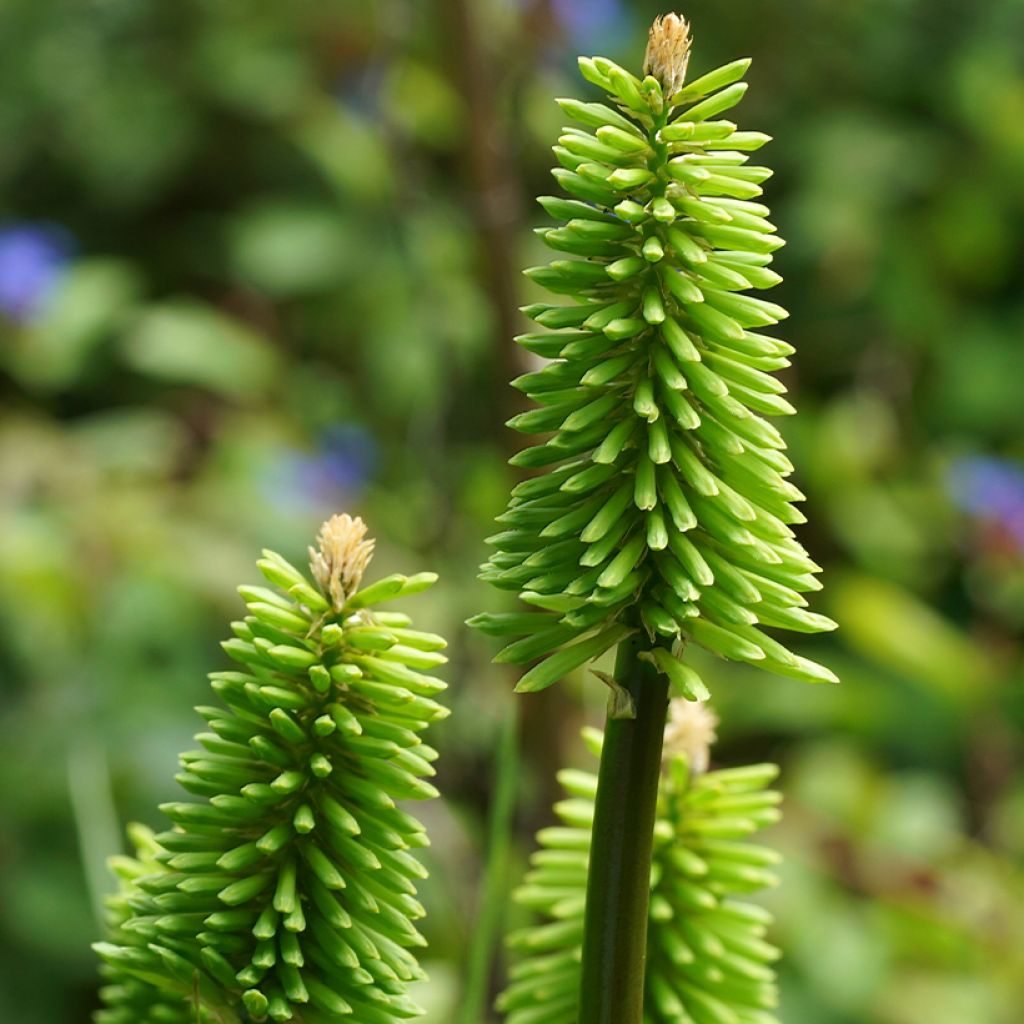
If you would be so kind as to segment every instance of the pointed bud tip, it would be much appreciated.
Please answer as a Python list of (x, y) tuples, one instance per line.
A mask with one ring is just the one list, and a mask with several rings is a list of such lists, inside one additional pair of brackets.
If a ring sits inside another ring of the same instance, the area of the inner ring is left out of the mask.
[(707, 771), (710, 760), (710, 749), (717, 737), (716, 730), (719, 720), (717, 716), (705, 702), (696, 702), (680, 698), (670, 700), (669, 714), (664, 736), (664, 760), (681, 753), (686, 756), (692, 773), (701, 774)]
[(317, 548), (309, 547), (311, 573), (325, 596), (329, 599), (336, 611), (340, 611), (358, 588), (373, 553), (375, 540), (366, 538), (367, 528), (362, 519), (345, 514), (331, 516), (322, 526), (317, 537)]
[(661, 85), (665, 96), (670, 97), (683, 88), (692, 42), (690, 26), (686, 19), (676, 13), (669, 13), (655, 18), (650, 30), (643, 65), (644, 74), (653, 76)]

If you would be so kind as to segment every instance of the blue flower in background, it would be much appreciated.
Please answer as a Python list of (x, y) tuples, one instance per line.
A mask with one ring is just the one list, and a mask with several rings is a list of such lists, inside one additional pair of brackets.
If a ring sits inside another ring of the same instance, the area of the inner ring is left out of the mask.
[(621, 0), (554, 0), (552, 7), (559, 21), (577, 50), (590, 53), (614, 48), (615, 43), (628, 29), (626, 12)]
[(0, 226), (0, 311), (13, 321), (23, 323), (32, 319), (66, 271), (73, 249), (71, 236), (63, 229), (53, 224), (26, 222), (11, 222)]
[(378, 446), (374, 437), (361, 425), (353, 423), (335, 425), (322, 433), (314, 451), (310, 453), (294, 451), (287, 453), (273, 471), (269, 489), (269, 498), (279, 505), (312, 505), (318, 507), (335, 506), (341, 501), (350, 503), (358, 499), (372, 475), (378, 460)]
[(387, 67), (384, 62), (380, 61), (362, 65), (358, 64), (344, 70), (338, 77), (334, 85), (333, 93), (336, 99), (358, 113), (371, 116), (378, 113), (381, 90), (386, 78)]
[(951, 468), (948, 480), (949, 489), (954, 502), (964, 511), (997, 527), (1010, 538), (1017, 547), (1024, 550), (1024, 467), (1009, 460), (986, 456), (972, 456), (958, 460)]

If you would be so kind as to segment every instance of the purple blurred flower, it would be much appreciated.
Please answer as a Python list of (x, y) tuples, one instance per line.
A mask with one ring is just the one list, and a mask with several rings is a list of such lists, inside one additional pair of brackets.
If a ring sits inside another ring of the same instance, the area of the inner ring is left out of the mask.
[(949, 491), (955, 503), (967, 513), (998, 527), (1013, 540), (1017, 547), (1024, 549), (1024, 467), (1008, 460), (987, 456), (972, 456), (958, 460), (951, 468), (948, 479)]
[(30, 222), (10, 222), (0, 226), (0, 311), (16, 322), (23, 323), (32, 319), (65, 272), (73, 250), (72, 239), (68, 232), (56, 225)]
[(270, 498), (278, 504), (311, 504), (319, 506), (335, 504), (342, 500), (347, 503), (357, 500), (371, 477), (377, 463), (378, 449), (376, 440), (364, 427), (354, 422), (331, 427), (322, 434), (313, 453), (293, 451), (287, 454), (275, 468), (270, 483)]
[(347, 67), (341, 72), (334, 83), (333, 94), (338, 101), (358, 113), (368, 116), (372, 116), (378, 113), (382, 89), (387, 75), (387, 66), (383, 61), (375, 62)]
[(621, 0), (553, 0), (552, 6), (559, 20), (576, 49), (587, 52), (598, 52), (614, 45), (616, 36), (622, 34), (626, 28), (626, 12)]

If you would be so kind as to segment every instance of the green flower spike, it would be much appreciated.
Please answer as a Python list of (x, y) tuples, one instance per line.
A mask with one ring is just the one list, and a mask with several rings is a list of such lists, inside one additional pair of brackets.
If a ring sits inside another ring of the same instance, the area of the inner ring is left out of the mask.
[(642, 81), (605, 58), (580, 58), (581, 75), (606, 93), (605, 102), (558, 101), (571, 121), (555, 147), (557, 181), (567, 195), (539, 199), (558, 226), (537, 229), (544, 242), (561, 255), (526, 274), (556, 297), (524, 309), (544, 329), (516, 340), (544, 363), (513, 382), (536, 406), (509, 421), (515, 430), (547, 437), (511, 459), (518, 468), (544, 471), (516, 486), (482, 577), (514, 592), (534, 610), (477, 616), (474, 626), (510, 641), (497, 660), (519, 664), (540, 660), (519, 680), (519, 691), (541, 690), (641, 628), (658, 649), (648, 655), (682, 694), (696, 700), (708, 692), (692, 669), (678, 658), (691, 641), (716, 654), (810, 681), (836, 681), (831, 671), (792, 653), (766, 629), (814, 632), (835, 628), (831, 620), (807, 610), (803, 592), (819, 589), (818, 567), (794, 538), (792, 525), (803, 521), (782, 437), (768, 418), (794, 412), (773, 372), (789, 365), (790, 344), (762, 332), (788, 315), (780, 306), (748, 293), (773, 287), (781, 279), (768, 265), (782, 242), (758, 198), (771, 171), (747, 161), (770, 138), (722, 118), (743, 97), (748, 59), (734, 61), (683, 85), (691, 41), (685, 20), (670, 14), (653, 25)]
[[(421, 1012), (407, 995), (408, 984), (423, 975), (410, 949), (424, 944), (413, 922), (423, 914), (414, 883), (426, 873), (412, 851), (427, 844), (424, 828), (395, 802), (433, 797), (437, 791), (422, 777), (432, 775), (435, 752), (418, 734), (448, 712), (434, 699), (446, 686), (427, 672), (444, 662), (442, 638), (412, 629), (405, 614), (376, 610), (379, 603), (421, 591), (435, 581), (435, 575), (390, 576), (360, 589), (361, 576), (373, 550), (361, 520), (338, 515), (325, 524), (310, 558), (314, 582), (271, 551), (257, 565), (275, 589), (240, 587), (249, 612), (223, 647), (241, 669), (210, 676), (222, 706), (198, 708), (209, 728), (197, 737), (202, 749), (182, 755), (179, 783), (201, 801), (168, 803), (162, 808), (175, 827), (157, 836), (149, 857), (162, 869), (134, 879), (135, 890), (121, 899), (131, 913), (118, 919), (113, 941), (96, 947), (112, 970), (176, 995), (207, 1021), (269, 1020), (324, 1024), (346, 1014), (363, 1024), (390, 1024)], [(112, 1016), (133, 995), (115, 984), (97, 1021), (110, 1024), (127, 1018)], [(174, 1006), (160, 1015), (153, 1020), (177, 1022)]]
[[(652, 862), (644, 1014), (645, 1024), (778, 1024), (771, 1012), (778, 1002), (773, 964), (779, 952), (764, 939), (771, 915), (745, 897), (778, 882), (771, 869), (780, 860), (773, 850), (746, 841), (750, 834), (778, 820), (779, 795), (766, 787), (778, 772), (774, 765), (766, 764), (703, 773), (716, 719), (704, 705), (674, 700), (667, 730)], [(538, 832), (539, 849), (532, 857), (530, 870), (515, 900), (540, 915), (541, 921), (512, 935), (509, 942), (521, 955), (511, 970), (511, 983), (498, 1002), (509, 1024), (575, 1024), (578, 1012), (583, 913), (597, 776), (569, 769), (558, 777), (568, 797), (554, 808), (562, 824)], [(603, 735), (596, 730), (586, 730), (583, 737), (594, 756), (600, 753)]]

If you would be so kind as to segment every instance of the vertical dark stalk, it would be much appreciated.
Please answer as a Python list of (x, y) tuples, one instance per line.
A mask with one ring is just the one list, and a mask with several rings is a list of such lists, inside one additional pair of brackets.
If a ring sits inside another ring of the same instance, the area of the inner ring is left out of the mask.
[[(465, 142), (463, 148), (462, 182), (476, 226), (482, 284), (493, 310), (493, 360), (486, 361), (489, 377), (474, 384), (494, 400), (492, 406), (483, 401), (481, 409), (499, 409), (500, 417), (490, 416), (488, 422), (503, 420), (523, 411), (522, 396), (507, 384), (529, 368), (521, 349), (509, 341), (523, 329), (524, 320), (519, 311), (521, 273), (517, 255), (522, 221), (522, 184), (511, 140), (515, 137), (502, 115), (497, 96), (499, 86), (514, 93), (520, 81), (531, 79), (533, 58), (513, 59), (509, 54), (532, 54), (537, 48), (521, 35), (510, 37), (500, 55), (485, 31), (483, 14), (471, 0), (440, 0), (439, 10), (450, 41), (450, 76), (466, 105)], [(532, 766), (538, 782), (532, 809), (526, 808), (527, 821), (544, 816), (548, 807), (558, 798), (556, 774), (563, 762), (564, 737), (575, 735), (577, 718), (574, 704), (562, 691), (553, 689), (536, 694), (521, 710), (520, 734), (525, 762)], [(544, 2), (534, 0), (523, 17), (525, 27), (554, 18)], [(515, 435), (503, 430), (501, 438), (508, 457), (520, 449)]]
[(495, 74), (507, 67), (488, 46), (488, 38), (478, 23), (483, 16), (469, 0), (442, 0), (441, 9), (451, 46), (451, 77), (465, 104), (466, 119), (462, 177), (474, 219), (480, 254), (481, 277), (494, 314), (494, 366), (498, 371), (488, 383), (499, 385), (496, 395), (508, 416), (520, 410), (507, 405), (513, 399), (505, 383), (523, 371), (518, 349), (508, 341), (523, 328), (518, 295), (520, 276), (517, 253), (521, 220), (521, 185), (508, 141), (511, 134), (503, 122), (496, 99), (499, 84)]
[(578, 1024), (642, 1024), (651, 859), (664, 728), (668, 701), (668, 679), (650, 663), (638, 657), (646, 645), (640, 634), (619, 644), (614, 680), (630, 693), (635, 705), (635, 718), (608, 718), (600, 764), (588, 877)]

